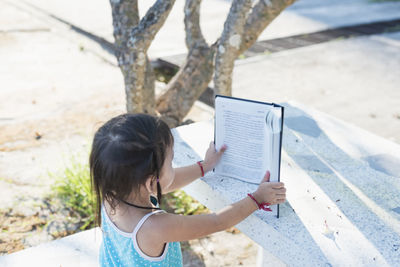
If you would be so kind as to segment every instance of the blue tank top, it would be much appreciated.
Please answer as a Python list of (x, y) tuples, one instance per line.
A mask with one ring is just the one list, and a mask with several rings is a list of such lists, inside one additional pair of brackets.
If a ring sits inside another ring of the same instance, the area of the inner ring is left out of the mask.
[(136, 238), (136, 234), (147, 218), (156, 213), (165, 211), (159, 210), (146, 214), (138, 223), (132, 233), (124, 232), (117, 228), (115, 224), (111, 220), (105, 210), (104, 205), (101, 210), (103, 239), (100, 248), (100, 254), (99, 256), (100, 266), (106, 267), (117, 266), (162, 266), (169, 266), (173, 267), (178, 266), (182, 266), (182, 257), (180, 243), (178, 242), (173, 242), (167, 243), (161, 256), (157, 257), (152, 257), (145, 254), (139, 247)]

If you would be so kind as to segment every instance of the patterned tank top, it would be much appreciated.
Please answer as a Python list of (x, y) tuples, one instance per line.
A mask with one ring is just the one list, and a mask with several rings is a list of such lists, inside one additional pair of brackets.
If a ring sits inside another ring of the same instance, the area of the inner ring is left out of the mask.
[(164, 266), (169, 266), (173, 267), (178, 266), (182, 266), (182, 257), (180, 243), (176, 242), (167, 243), (161, 256), (157, 257), (148, 256), (139, 248), (136, 238), (137, 232), (143, 224), (150, 216), (159, 212), (164, 212), (166, 211), (159, 210), (146, 214), (139, 222), (135, 228), (131, 233), (121, 231), (111, 220), (108, 215), (103, 205), (101, 210), (103, 238), (100, 249), (99, 262), (100, 260), (100, 266), (106, 267), (117, 266)]

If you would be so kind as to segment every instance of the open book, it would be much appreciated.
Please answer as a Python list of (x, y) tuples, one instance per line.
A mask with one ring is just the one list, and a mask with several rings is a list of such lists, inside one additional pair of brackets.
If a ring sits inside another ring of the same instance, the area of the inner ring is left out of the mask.
[[(216, 174), (235, 178), (252, 183), (259, 184), (268, 169), (270, 172), (270, 181), (280, 181), (280, 169), (284, 108), (280, 105), (249, 100), (217, 95), (215, 99), (215, 144), (218, 149), (225, 143), (228, 148), (222, 157), (221, 160), (214, 170)], [(273, 211), (279, 218), (279, 208), (275, 205), (271, 207)]]

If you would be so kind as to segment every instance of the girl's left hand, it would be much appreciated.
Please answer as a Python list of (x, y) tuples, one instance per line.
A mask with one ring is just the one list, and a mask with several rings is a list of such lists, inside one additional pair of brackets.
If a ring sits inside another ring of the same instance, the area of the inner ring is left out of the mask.
[(216, 151), (215, 147), (214, 142), (211, 142), (209, 147), (206, 153), (205, 158), (203, 162), (204, 172), (207, 172), (211, 170), (216, 166), (220, 159), (223, 154), (227, 148), (226, 144), (222, 146), (219, 150), (220, 151)]

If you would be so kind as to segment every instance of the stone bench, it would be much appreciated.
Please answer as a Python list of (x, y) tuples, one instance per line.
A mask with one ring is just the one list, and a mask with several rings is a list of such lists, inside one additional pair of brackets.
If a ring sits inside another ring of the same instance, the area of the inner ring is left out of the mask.
[[(258, 211), (236, 226), (243, 232), (262, 247), (262, 264), (298, 266), (355, 266), (376, 265), (400, 266), (400, 146), (329, 116), (295, 103), (285, 104), (285, 125), (283, 137), (283, 148), (281, 168), (281, 179), (287, 187), (287, 202), (280, 206), (280, 218), (266, 216), (265, 212)], [(212, 172), (184, 188), (186, 192), (214, 211), (239, 200), (255, 190), (257, 186), (227, 177), (216, 177)], [(175, 166), (182, 166), (203, 158), (209, 142), (213, 138), (213, 122), (202, 122), (174, 129), (175, 143)]]
[(9, 267), (33, 266), (48, 267), (98, 267), (98, 254), (100, 245), (102, 238), (102, 234), (99, 228), (95, 228), (93, 229), (77, 233), (64, 238), (46, 243), (7, 255), (0, 257), (0, 266)]
[[(281, 179), (287, 186), (287, 202), (280, 206), (280, 218), (266, 216), (265, 212), (258, 211), (236, 226), (260, 246), (259, 265), (284, 266), (400, 266), (400, 146), (391, 142), (329, 116), (295, 103), (287, 103), (285, 111), (285, 122), (281, 171)], [(0, 257), (0, 266), (97, 266), (98, 250), (102, 235), (98, 229), (93, 229), (55, 241), (9, 255)], [(217, 177), (211, 173), (184, 188), (186, 192), (214, 211), (241, 199), (249, 192), (253, 192), (257, 186), (226, 177)], [(209, 121), (179, 127), (173, 130), (175, 141), (175, 156), (173, 164), (177, 167), (187, 165), (203, 158), (209, 143), (213, 138), (213, 123)]]

